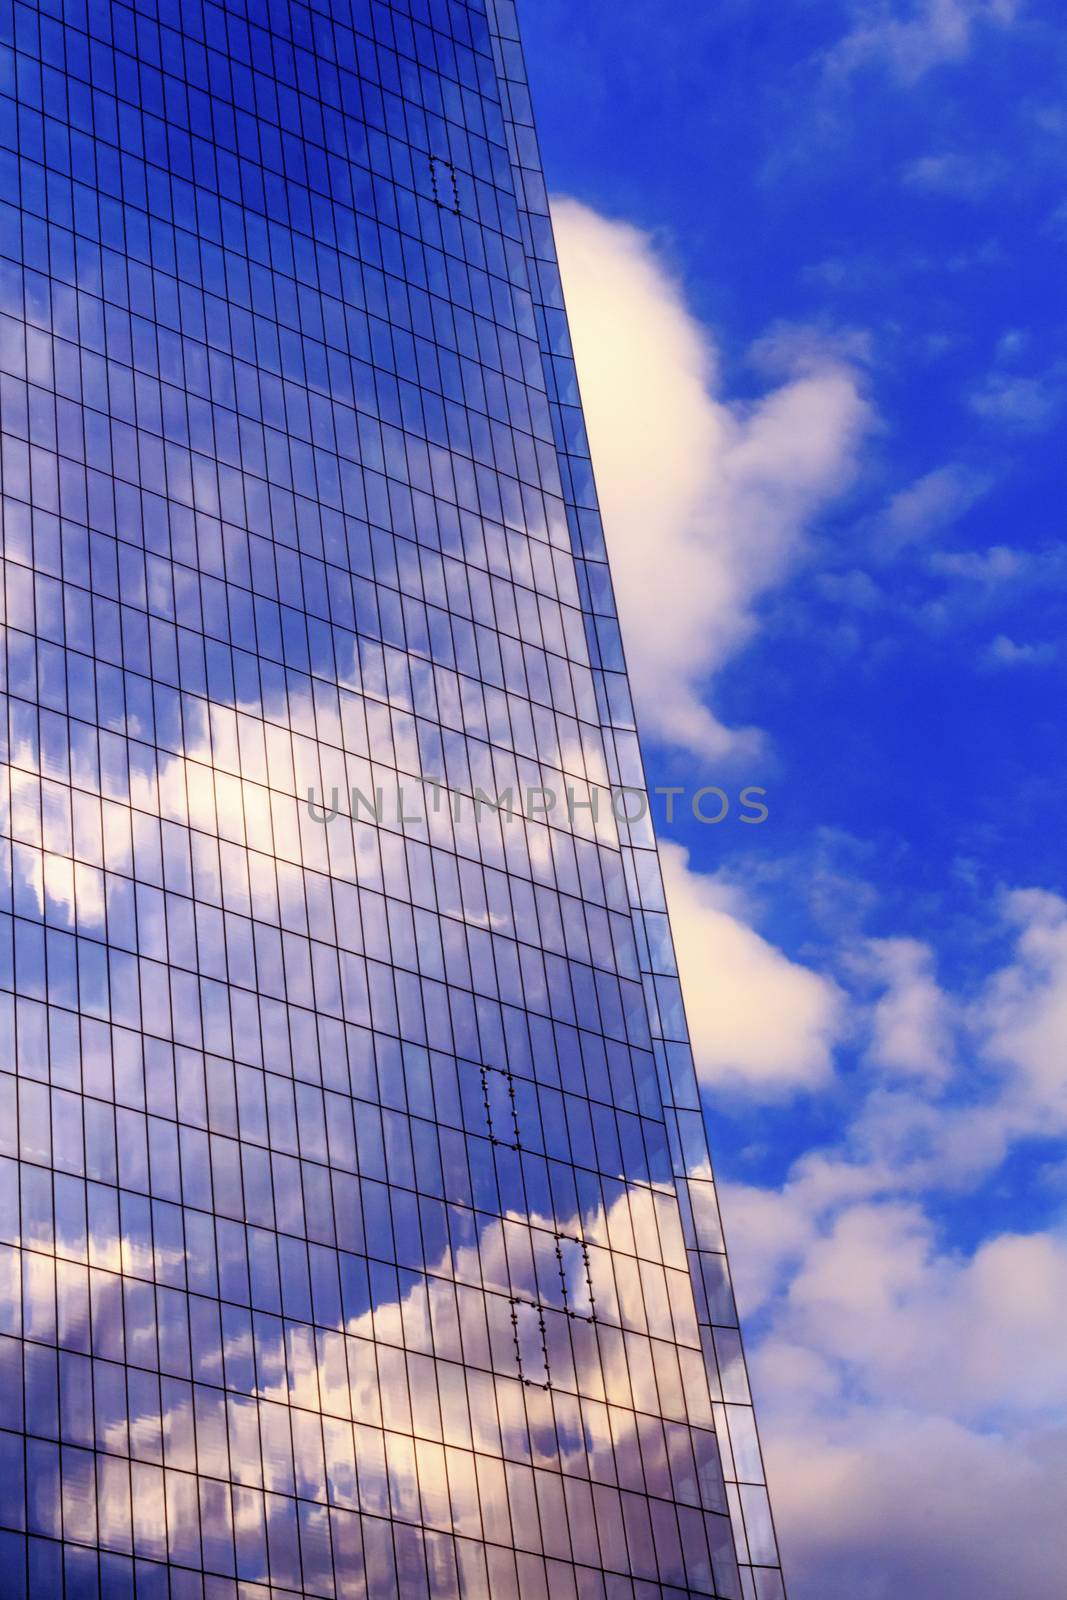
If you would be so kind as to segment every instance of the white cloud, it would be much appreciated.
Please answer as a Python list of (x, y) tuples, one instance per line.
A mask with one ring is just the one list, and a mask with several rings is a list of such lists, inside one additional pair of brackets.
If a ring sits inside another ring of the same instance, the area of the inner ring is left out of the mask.
[(722, 397), (716, 352), (707, 331), (695, 320), (645, 234), (567, 199), (554, 202), (553, 217), (621, 620), (642, 728), (658, 738), (712, 759), (755, 746), (754, 732), (727, 730), (704, 701), (708, 677), (751, 636), (758, 597), (783, 579), (802, 550), (806, 532), (823, 508), (844, 490), (855, 471), (858, 446), (874, 417), (861, 392), (852, 350), (795, 330), (778, 330), (759, 346), (759, 359), (783, 372), (776, 386), (751, 405), (731, 404)]
[(701, 1082), (718, 1090), (739, 1091), (764, 1099), (775, 1099), (796, 1090), (812, 1089), (825, 1083), (832, 1073), (832, 1049), (842, 1029), (842, 996), (835, 982), (789, 959), (741, 919), (745, 908), (738, 891), (713, 877), (690, 870), (685, 849), (668, 842), (661, 847), (663, 873), (693, 1049)]
[(862, 1084), (862, 1098), (837, 1147), (804, 1156), (792, 1170), (790, 1189), (793, 1203), (815, 1210), (841, 1201), (932, 1189), (964, 1191), (992, 1175), (1013, 1146), (1030, 1138), (1067, 1136), (1067, 1074), (1064, 1070), (1062, 1042), (1067, 1036), (1067, 900), (1042, 890), (1020, 890), (1004, 894), (996, 905), (995, 931), (1015, 940), (1011, 959), (965, 997), (944, 992), (936, 983), (930, 951), (911, 939), (868, 941), (844, 963), (848, 974), (876, 978), (883, 990), (873, 1001), (854, 993), (852, 1006), (867, 1021), (870, 1043), (869, 1063), (875, 1070)]
[(991, 1176), (1018, 1141), (1067, 1133), (1067, 1079), (1062, 1044), (1067, 1035), (1067, 901), (1041, 890), (1006, 894), (996, 905), (999, 930), (1015, 936), (1011, 959), (967, 998), (949, 996), (935, 982), (931, 951), (913, 939), (867, 941), (846, 963), (851, 977), (880, 986), (868, 1015), (871, 1047), (859, 1102), (836, 1142), (798, 1158), (780, 1189), (721, 1184), (741, 1309), (759, 1332), (749, 1348), (772, 1491), (793, 1600), (886, 1600), (905, 1591), (915, 1600), (970, 1593), (988, 1600), (1059, 1600), (1067, 1554), (1061, 1483), (1067, 1464), (1067, 1372), (1063, 1360), (1063, 1309), (1067, 1302), (1067, 1231), (1054, 1225), (1026, 1233), (1001, 1229), (963, 1250), (947, 1246), (936, 1218), (939, 1193), (972, 1191)]
[(861, 0), (853, 6), (854, 25), (828, 55), (828, 69), (835, 74), (847, 74), (868, 64), (882, 64), (891, 75), (904, 84), (913, 84), (935, 66), (965, 58), (973, 45), (975, 32), (981, 25), (1008, 26), (1015, 20), (1022, 0), (920, 0), (902, 5), (887, 4), (885, 0)]
[(848, 1206), (817, 1233), (783, 1293), (776, 1338), (790, 1338), (862, 1375), (862, 1386), (875, 1400), (935, 1410), (956, 1420), (979, 1424), (1067, 1407), (1067, 1366), (1063, 1363), (1060, 1312), (1067, 1301), (1067, 1240), (1045, 1233), (1030, 1235), (1003, 1234), (984, 1241), (969, 1258), (939, 1251), (930, 1220), (917, 1203), (889, 1202)]
[(999, 371), (991, 372), (969, 395), (970, 408), (978, 415), (1015, 433), (1036, 433), (1046, 428), (1063, 402), (1065, 367), (1057, 362), (1045, 372), (1033, 376)]
[[(936, 1600), (963, 1593), (987, 1600), (1059, 1600), (1067, 1557), (1059, 1484), (1067, 1464), (1067, 1384), (1062, 1365), (1062, 1305), (1067, 1302), (1067, 1239), (1055, 1230), (997, 1233), (959, 1251), (940, 1232), (936, 1199), (964, 1196), (989, 1180), (1018, 1141), (1067, 1131), (1062, 1042), (1067, 1036), (1067, 902), (1031, 890), (1003, 898), (996, 908), (1013, 953), (976, 991), (954, 996), (938, 983), (932, 950), (913, 938), (867, 940), (848, 922), (834, 931), (844, 950), (839, 982), (792, 959), (755, 931), (745, 897), (722, 877), (695, 873), (683, 848), (668, 844), (661, 856), (697, 1065), (704, 1085), (769, 1101), (803, 1090), (831, 1087), (840, 1133), (796, 1160), (780, 1188), (724, 1186), (738, 1297), (757, 1337), (749, 1344), (771, 1483), (793, 1600)], [(659, 737), (704, 755), (730, 755), (752, 737), (725, 729), (704, 702), (710, 676), (752, 634), (759, 597), (787, 576), (819, 511), (846, 486), (872, 415), (855, 378), (859, 351), (779, 332), (756, 353), (777, 386), (749, 409), (722, 400), (714, 350), (641, 234), (564, 201), (555, 216), (623, 626), (643, 724)], [(976, 21), (1010, 22), (1015, 5), (935, 0), (903, 19), (867, 7), (853, 36), (854, 63), (879, 52), (908, 81), (968, 48)], [(900, 548), (953, 522), (987, 485), (967, 468), (949, 463), (902, 490), (877, 521), (884, 549)], [(927, 558), (944, 576), (993, 584), (1016, 575), (1021, 557), (1006, 549)], [(846, 1038), (861, 1042), (854, 1072), (834, 1075), (834, 1051)], [(878, 590), (850, 576), (855, 603), (878, 604)], [(1028, 395), (999, 390), (989, 404), (1025, 402)]]
[[(1061, 1487), (1067, 1470), (1067, 1429), (1053, 1428), (1004, 1433), (958, 1424), (937, 1415), (902, 1407), (845, 1403), (841, 1412), (800, 1413), (765, 1446), (782, 1549), (792, 1600), (893, 1600), (905, 1593), (913, 1600), (943, 1600), (949, 1596), (980, 1596), (982, 1600), (1062, 1600), (1062, 1575), (1067, 1566)], [(800, 1382), (807, 1380), (808, 1368), (799, 1367)]]
[(861, 569), (853, 568), (843, 572), (830, 572), (819, 574), (816, 579), (816, 587), (822, 596), (833, 603), (853, 610), (870, 611), (880, 608), (886, 603), (886, 596), (870, 575)]
[(907, 938), (870, 940), (867, 950), (875, 971), (886, 989), (872, 1008), (870, 1058), (880, 1067), (900, 1076), (943, 1082), (951, 1069), (952, 1041), (952, 1006), (935, 979), (933, 953), (922, 942)]
[(929, 563), (931, 570), (940, 574), (984, 584), (1001, 585), (1026, 573), (1031, 563), (1031, 556), (1029, 552), (1006, 546), (993, 546), (984, 551), (933, 552)]
[(1020, 643), (1001, 633), (992, 640), (985, 653), (985, 664), (995, 667), (1007, 667), (1037, 665), (1046, 665), (1056, 658), (1056, 647), (1048, 642), (1037, 643), (1033, 642)]
[(1002, 182), (1007, 174), (1006, 164), (991, 157), (985, 151), (980, 158), (956, 150), (939, 154), (928, 154), (909, 163), (903, 170), (903, 181), (909, 186), (959, 198), (977, 199), (986, 196), (991, 188)]
[[(916, 1600), (975, 1593), (987, 1600), (1057, 1597), (1067, 1548), (1050, 1476), (1067, 1465), (1067, 1376), (1062, 1359), (1062, 1307), (1067, 1301), (1067, 1239), (1051, 1233), (998, 1235), (964, 1258), (939, 1250), (931, 1223), (916, 1204), (850, 1204), (823, 1220), (806, 1215), (791, 1195), (789, 1247), (759, 1282), (768, 1330), (752, 1357), (758, 1399), (763, 1401), (765, 1453), (794, 1600), (884, 1600), (905, 1591)], [(736, 1257), (767, 1234), (767, 1208), (728, 1190), (725, 1204)], [(1002, 1523), (1026, 1532), (1024, 1538), (987, 1537), (994, 1506)], [(753, 1280), (739, 1276), (742, 1310)]]
[(1039, 890), (1022, 890), (1006, 895), (1003, 907), (1006, 918), (1017, 930), (1016, 958), (996, 975), (979, 1007), (979, 1019), (985, 1030), (984, 1050), (1005, 1071), (1003, 1109), (1017, 1135), (1067, 1133), (1067, 1073), (1063, 1051), (1067, 1035), (1067, 903), (1060, 896)]
[(878, 519), (877, 536), (880, 548), (893, 554), (902, 547), (941, 529), (958, 519), (989, 487), (989, 479), (961, 465), (954, 463), (931, 470), (894, 495)]

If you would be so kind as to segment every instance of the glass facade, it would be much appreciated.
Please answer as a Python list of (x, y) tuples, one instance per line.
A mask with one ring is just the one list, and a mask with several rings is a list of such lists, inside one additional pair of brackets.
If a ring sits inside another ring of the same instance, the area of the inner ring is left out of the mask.
[(0, 1595), (73, 1600), (266, 1600), (286, 1596), (421, 1600), (641, 1600), (690, 1594), (780, 1600), (783, 1593), (657, 864), (628, 692), (511, 0), (135, 0), (0, 0), (0, 353), (5, 641), (0, 807)]

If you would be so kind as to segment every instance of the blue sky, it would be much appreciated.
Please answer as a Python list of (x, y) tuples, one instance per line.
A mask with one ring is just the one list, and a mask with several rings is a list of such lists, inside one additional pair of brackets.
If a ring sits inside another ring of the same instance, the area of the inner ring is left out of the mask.
[[(1067, 880), (1060, 837), (1067, 799), (1063, 725), (1067, 556), (1062, 534), (1067, 345), (1062, 289), (1067, 233), (1067, 40), (1052, 7), (1024, 0), (950, 0), (653, 8), (633, 0), (537, 0), (523, 9), (525, 43), (549, 189), (556, 195), (561, 254), (613, 561), (652, 782), (765, 785), (771, 814), (763, 826), (663, 826), (683, 979), (688, 971), (701, 1062), (791, 1591), (796, 1600), (879, 1600), (892, 1594), (1052, 1597), (1062, 1582), (1067, 1409), (1061, 1326), (1067, 1295), (1067, 1072)], [(611, 377), (612, 328), (656, 400), (653, 413)], [(646, 566), (650, 538), (660, 564), (677, 559), (685, 579), (675, 585)], [(717, 970), (734, 1017), (715, 1015)], [(665, 508), (647, 500), (658, 471)]]

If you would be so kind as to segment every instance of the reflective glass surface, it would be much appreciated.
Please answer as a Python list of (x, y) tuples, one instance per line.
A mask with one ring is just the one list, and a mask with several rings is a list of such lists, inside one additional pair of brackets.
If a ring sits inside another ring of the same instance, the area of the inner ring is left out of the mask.
[(640, 795), (643, 779), (511, 0), (315, 0), (0, 1), (0, 377), (4, 566), (0, 806), (0, 1594), (17, 1597), (261, 1600), (279, 1596), (612, 1600), (694, 1595), (779, 1600), (783, 1593), (654, 845)]

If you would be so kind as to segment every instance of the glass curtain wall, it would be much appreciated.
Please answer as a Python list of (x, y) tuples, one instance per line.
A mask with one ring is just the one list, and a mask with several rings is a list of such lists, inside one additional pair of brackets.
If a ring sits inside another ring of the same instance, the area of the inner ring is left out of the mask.
[(0, 0), (0, 361), (4, 715), (0, 725), (0, 1595), (17, 1600), (271, 1600), (284, 1596), (420, 1600), (642, 1600), (690, 1595), (779, 1600), (783, 1594), (637, 747), (512, 4), (364, 1)]

